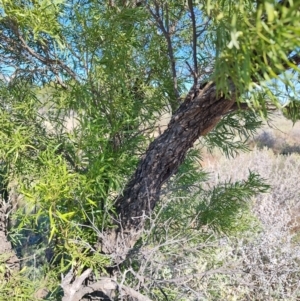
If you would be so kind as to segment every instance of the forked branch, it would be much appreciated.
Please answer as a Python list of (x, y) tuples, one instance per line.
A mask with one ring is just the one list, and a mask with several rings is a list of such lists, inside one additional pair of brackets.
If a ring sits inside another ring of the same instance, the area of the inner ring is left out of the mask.
[(172, 75), (174, 92), (176, 99), (179, 99), (180, 95), (178, 89), (177, 73), (176, 68), (176, 62), (171, 36), (172, 38), (172, 32), (170, 31), (169, 16), (168, 4), (166, 1), (166, 7), (165, 11), (166, 15), (166, 27), (164, 24), (161, 13), (161, 9), (157, 1), (155, 1), (154, 6), (154, 8), (151, 8), (150, 5), (147, 5), (147, 8), (150, 13), (155, 20), (156, 24), (163, 34), (167, 42), (168, 54), (170, 60), (171, 70)]

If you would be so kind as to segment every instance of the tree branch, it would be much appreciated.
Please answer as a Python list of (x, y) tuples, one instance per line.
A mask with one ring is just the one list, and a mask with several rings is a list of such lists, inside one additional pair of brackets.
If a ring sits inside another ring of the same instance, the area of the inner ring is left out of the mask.
[[(155, 20), (159, 29), (161, 30), (166, 40), (167, 44), (168, 51), (168, 55), (170, 59), (171, 70), (173, 82), (174, 94), (177, 100), (180, 96), (178, 89), (177, 74), (176, 67), (176, 63), (171, 37), (171, 33), (169, 29), (169, 25), (167, 22), (167, 29), (164, 25), (160, 15), (160, 9), (158, 4), (155, 0), (155, 12), (151, 9), (149, 5), (147, 5), (148, 10)], [(167, 9), (167, 15), (168, 13), (168, 7)]]
[(149, 217), (159, 198), (161, 187), (171, 176), (177, 172), (179, 166), (183, 161), (187, 152), (198, 138), (205, 135), (212, 130), (219, 121), (231, 108), (235, 102), (235, 89), (233, 85), (229, 83), (232, 99), (227, 99), (217, 93), (216, 87), (213, 83), (209, 83), (203, 90), (198, 89), (194, 89), (192, 94), (187, 96), (185, 101), (174, 114), (165, 132), (151, 143), (145, 155), (141, 160), (134, 175), (127, 185), (122, 195), (116, 201), (116, 210), (120, 219), (120, 224), (117, 223), (117, 228), (103, 233), (102, 243), (102, 251), (107, 254), (111, 254), (117, 264), (124, 260), (129, 249), (132, 248), (138, 238), (143, 227), (145, 220)]
[(197, 37), (196, 22), (193, 4), (193, 0), (188, 0), (188, 4), (191, 15), (192, 23), (192, 29), (193, 33), (192, 34), (193, 40), (192, 44), (193, 52), (194, 72), (194, 85), (196, 86), (198, 83), (198, 72), (197, 53)]
[(64, 294), (62, 301), (79, 301), (83, 297), (94, 292), (100, 291), (105, 294), (109, 294), (109, 291), (118, 289), (123, 294), (128, 295), (134, 298), (138, 301), (152, 301), (152, 300), (133, 289), (129, 287), (123, 285), (119, 285), (116, 281), (110, 278), (106, 277), (107, 278), (102, 278), (94, 283), (87, 286), (82, 286), (83, 281), (89, 276), (93, 269), (88, 269), (81, 274), (81, 275), (74, 278), (74, 274), (72, 268), (65, 277), (63, 275), (62, 278), (61, 287), (63, 288)]
[[(198, 138), (207, 134), (215, 127), (222, 117), (240, 108), (246, 109), (246, 104), (236, 104), (235, 85), (228, 79), (228, 89), (232, 98), (228, 99), (218, 93), (215, 84), (211, 82), (206, 84), (203, 89), (193, 87), (183, 103), (174, 114), (165, 132), (151, 143), (146, 153), (139, 163), (135, 173), (124, 189), (123, 195), (117, 198), (115, 206), (118, 217), (116, 220), (116, 228), (107, 231), (99, 238), (102, 251), (107, 254), (111, 254), (117, 265), (125, 259), (128, 252), (134, 245), (139, 237), (145, 222), (150, 216), (159, 198), (162, 185), (173, 175), (177, 172), (178, 168), (184, 160), (187, 152)], [(299, 54), (291, 57), (292, 64), (300, 64), (300, 59)], [(290, 64), (286, 62), (286, 69), (290, 68)]]
[(63, 83), (58, 73), (57, 67), (54, 66), (58, 66), (63, 70), (73, 79), (77, 81), (77, 76), (74, 71), (70, 68), (60, 60), (57, 58), (52, 58), (52, 59), (48, 56), (50, 56), (49, 52), (47, 52), (47, 57), (45, 57), (36, 52), (34, 49), (29, 46), (23, 37), (18, 28), (18, 26), (14, 20), (8, 19), (6, 23), (21, 43), (19, 46), (14, 40), (10, 38), (5, 36), (7, 43), (10, 43), (11, 45), (15, 45), (14, 50), (18, 49), (19, 53), (22, 49), (32, 57), (36, 59), (41, 63), (47, 66), (53, 72), (57, 79), (57, 81), (63, 88), (67, 88), (67, 85)]
[(297, 65), (296, 66), (300, 64), (300, 54), (298, 53), (297, 53), (293, 55), (289, 58), (289, 62), (285, 62), (284, 61), (283, 66), (285, 69), (289, 69), (291, 68), (291, 64)]
[(81, 274), (80, 276), (76, 277), (74, 281), (73, 280), (75, 276), (74, 275), (73, 269), (71, 269), (67, 274), (66, 276), (62, 276), (61, 286), (64, 292), (64, 296), (61, 301), (77, 301), (81, 299), (83, 297), (82, 286), (83, 281), (89, 276), (92, 271), (92, 269), (88, 269)]

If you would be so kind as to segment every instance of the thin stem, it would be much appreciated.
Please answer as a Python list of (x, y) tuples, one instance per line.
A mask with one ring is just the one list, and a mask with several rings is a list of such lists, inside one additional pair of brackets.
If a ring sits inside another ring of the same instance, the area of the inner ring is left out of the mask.
[[(148, 9), (150, 13), (154, 18), (156, 22), (158, 27), (162, 32), (166, 40), (167, 44), (168, 51), (168, 55), (170, 59), (171, 68), (173, 83), (174, 92), (176, 99), (179, 99), (180, 95), (178, 89), (177, 75), (176, 68), (176, 62), (172, 43), (171, 36), (172, 35), (169, 29), (169, 19), (167, 15), (167, 27), (164, 26), (163, 21), (161, 18), (160, 12), (160, 8), (157, 2), (155, 2), (155, 13), (148, 5)], [(166, 3), (166, 13), (168, 16), (168, 7)]]
[(194, 72), (193, 71), (194, 79), (194, 85), (196, 86), (198, 82), (198, 72), (197, 53), (197, 35), (196, 22), (193, 4), (193, 2), (192, 0), (188, 0), (189, 9), (191, 14), (192, 26), (193, 31), (192, 35), (193, 40), (192, 44), (193, 52)]

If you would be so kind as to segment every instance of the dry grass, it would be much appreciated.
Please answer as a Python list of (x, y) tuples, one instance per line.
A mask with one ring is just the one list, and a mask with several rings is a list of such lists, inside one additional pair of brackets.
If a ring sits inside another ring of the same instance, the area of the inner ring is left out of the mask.
[(300, 145), (299, 141), (300, 133), (300, 121), (293, 125), (292, 121), (285, 119), (281, 113), (276, 113), (269, 118), (271, 119), (267, 121), (264, 126), (252, 140), (251, 139), (250, 145), (255, 146), (262, 148), (266, 147), (272, 149), (275, 153), (279, 154), (300, 153)]
[[(300, 145), (299, 141), (300, 127), (298, 123), (293, 127), (290, 121), (285, 120), (281, 115), (270, 122), (271, 127), (264, 127), (251, 142), (252, 152), (241, 154), (233, 159), (227, 159), (219, 154), (207, 155), (203, 158), (205, 170), (211, 172), (210, 185), (229, 180), (235, 181), (247, 178), (249, 170), (259, 173), (272, 188), (268, 194), (260, 195), (253, 201), (253, 211), (262, 224), (261, 233), (250, 242), (248, 238), (236, 242), (228, 241), (228, 246), (241, 262), (239, 266), (245, 273), (236, 278), (236, 285), (231, 287), (231, 291), (223, 300), (300, 300), (300, 285), (298, 280), (300, 275), (300, 186), (299, 178), (300, 162)], [(231, 259), (229, 252), (227, 257)]]
[[(207, 229), (200, 230), (198, 235), (206, 237), (203, 241), (192, 242), (193, 237), (179, 231), (175, 233), (171, 223), (172, 219), (167, 219), (159, 228), (162, 235), (156, 244), (148, 244), (145, 237), (145, 245), (140, 248), (138, 255), (140, 265), (138, 270), (134, 271), (134, 283), (130, 283), (138, 290), (141, 289), (140, 279), (147, 283), (149, 291), (153, 292), (151, 299), (157, 301), (163, 300), (194, 301), (245, 301), (275, 301), (279, 300), (292, 301), (300, 300), (300, 248), (298, 232), (300, 216), (300, 184), (298, 180), (298, 170), (300, 170), (300, 154), (285, 155), (275, 154), (271, 149), (255, 147), (252, 152), (241, 154), (234, 159), (228, 159), (219, 155), (206, 157), (205, 170), (211, 172), (208, 184), (211, 187), (220, 182), (229, 181), (235, 181), (248, 178), (249, 170), (259, 173), (272, 187), (269, 193), (259, 195), (250, 201), (253, 205), (253, 213), (259, 221), (260, 227), (255, 219), (249, 218), (249, 229), (238, 236), (216, 233)], [(150, 224), (155, 228), (156, 216)], [(161, 294), (160, 285), (165, 293)], [(187, 207), (190, 202), (186, 201)]]

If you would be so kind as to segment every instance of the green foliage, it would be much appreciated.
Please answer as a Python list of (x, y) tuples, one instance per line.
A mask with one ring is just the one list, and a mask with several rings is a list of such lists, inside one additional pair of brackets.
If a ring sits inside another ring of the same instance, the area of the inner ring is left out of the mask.
[(243, 219), (243, 215), (249, 215), (249, 203), (248, 201), (259, 193), (263, 193), (267, 192), (269, 188), (258, 175), (250, 172), (248, 179), (246, 181), (231, 183), (231, 182), (220, 184), (204, 194), (203, 202), (202, 200), (196, 210), (200, 212), (198, 221), (200, 225), (206, 225), (217, 231), (231, 232), (232, 231), (242, 231), (244, 226), (248, 230), (246, 226), (247, 224), (247, 219), (245, 225), (242, 221)]
[(262, 122), (258, 116), (254, 112), (248, 111), (239, 111), (236, 113), (230, 114), (226, 116), (221, 120), (213, 131), (209, 135), (205, 137), (205, 145), (211, 152), (215, 148), (219, 149), (228, 157), (237, 155), (239, 151), (248, 151), (247, 142), (249, 138), (253, 136), (258, 128), (262, 125)]
[[(18, 207), (10, 221), (10, 237), (18, 253), (24, 260), (22, 272), (13, 276), (7, 284), (0, 279), (1, 290), (9, 300), (33, 300), (35, 291), (47, 281), (52, 299), (59, 298), (57, 275), (74, 267), (80, 273), (86, 266), (103, 275), (113, 259), (95, 250), (101, 232), (112, 227), (115, 199), (120, 194), (153, 137), (159, 116), (171, 108), (172, 112), (179, 106), (175, 94), (186, 92), (185, 86), (192, 82), (189, 65), (193, 65), (191, 23), (188, 7), (182, 1), (160, 2), (156, 6), (150, 1), (139, 6), (127, 1), (25, 1), (1, 0), (0, 5), (0, 33), (3, 44), (0, 49), (0, 164), (6, 167), (1, 173), (1, 185), (8, 180), (10, 192), (17, 196), (13, 208)], [(249, 1), (193, 1), (198, 33), (196, 46), (200, 81), (215, 80), (219, 94), (229, 98), (237, 96), (241, 107), (247, 103), (252, 110), (241, 110), (223, 117), (214, 130), (202, 140), (207, 147), (220, 149), (228, 156), (234, 156), (241, 150), (247, 150), (247, 140), (261, 124), (260, 117), (266, 118), (270, 102), (279, 107), (282, 100), (278, 93), (281, 87), (273, 82), (277, 80), (296, 93), (295, 84), (287, 77), (278, 75), (290, 67), (296, 75), (300, 68), (288, 58), (299, 50), (299, 1), (289, 1), (290, 7), (282, 6), (276, 1), (263, 1), (259, 4)], [(259, 177), (251, 172), (246, 181), (230, 182), (207, 188), (204, 183), (210, 176), (201, 169), (199, 150), (191, 150), (177, 173), (163, 189), (162, 200), (153, 213), (159, 216), (155, 226), (149, 221), (147, 230), (152, 234), (142, 238), (137, 246), (167, 243), (160, 249), (164, 261), (175, 250), (167, 244), (168, 237), (186, 237), (191, 247), (201, 243), (211, 235), (214, 243), (223, 232), (235, 235), (246, 230), (252, 218), (248, 201), (258, 193), (265, 192), (267, 187)], [(154, 287), (153, 298), (162, 299), (186, 300), (178, 295), (174, 285), (166, 285), (163, 289)], [(293, 101), (284, 108), (285, 115), (295, 122), (299, 117), (299, 105)], [(158, 277), (173, 277), (172, 270), (167, 267)], [(53, 253), (49, 261), (40, 253), (48, 249)], [(32, 265), (32, 256), (39, 258), (39, 265)], [(160, 13), (163, 21), (158, 21), (153, 12)], [(33, 243), (27, 243), (26, 237), (34, 237)], [(137, 259), (134, 270), (142, 265)], [(176, 78), (171, 67), (175, 63)], [(19, 290), (13, 294), (13, 285)], [(218, 266), (223, 260), (216, 260)]]
[[(254, 218), (251, 213), (251, 204), (250, 200), (260, 193), (264, 193), (268, 191), (270, 186), (265, 184), (265, 180), (260, 178), (257, 174), (250, 172), (247, 180), (238, 182), (230, 182), (221, 183), (214, 187), (205, 188), (204, 181), (210, 176), (201, 170), (197, 171), (191, 167), (191, 160), (193, 156), (191, 153), (171, 185), (173, 185), (169, 188), (172, 192), (172, 187), (177, 192), (166, 196), (164, 201), (161, 205), (157, 207), (157, 213), (160, 217), (160, 222), (155, 229), (155, 236), (158, 241), (164, 234), (164, 229), (161, 225), (168, 221), (168, 225), (173, 231), (179, 235), (184, 233), (186, 237), (195, 235), (194, 231), (207, 227), (213, 231), (232, 235), (234, 233), (236, 235), (244, 231), (248, 231), (251, 226), (250, 220)], [(200, 238), (196, 235), (196, 241)], [(168, 200), (172, 197), (172, 201)]]
[(28, 29), (28, 27), (33, 29), (32, 31), (35, 36), (41, 33), (45, 33), (50, 34), (54, 32), (59, 30), (60, 27), (58, 23), (57, 17), (61, 10), (61, 5), (65, 2), (60, 0), (54, 1), (49, 1), (45, 0), (41, 1), (19, 1), (1, 0), (2, 12), (2, 18), (0, 19), (10, 18), (15, 21), (22, 29)]
[(298, 100), (292, 100), (286, 105), (284, 107), (282, 111), (283, 111), (283, 114), (287, 119), (292, 120), (293, 123), (295, 124), (298, 120), (299, 119), (300, 103)]
[[(21, 271), (17, 272), (13, 272), (10, 277), (10, 281), (7, 281), (4, 271), (5, 271), (5, 258), (1, 255), (0, 262), (0, 289), (1, 293), (0, 298), (1, 301), (10, 300), (17, 300), (24, 301), (29, 299), (34, 301), (41, 300), (47, 296), (48, 292), (56, 288), (55, 273), (52, 271), (45, 269), (39, 271), (34, 267), (24, 266)], [(9, 257), (9, 253), (5, 255)]]
[(266, 107), (264, 104), (267, 100), (277, 104), (281, 101), (270, 87), (273, 79), (282, 80), (285, 85), (292, 89), (293, 85), (291, 80), (286, 81), (278, 75), (285, 72), (287, 64), (292, 69), (299, 73), (298, 65), (289, 60), (299, 46), (299, 9), (300, 5), (299, 1), (290, 2), (288, 1), (263, 1), (256, 7), (252, 1), (240, 1), (236, 2), (226, 1), (207, 1), (207, 6), (208, 14), (213, 17), (212, 29), (215, 33), (215, 40), (217, 54), (217, 58), (215, 66), (214, 78), (220, 90), (227, 95), (228, 89), (228, 78), (234, 83), (237, 95), (243, 99), (246, 92), (254, 89), (258, 85), (261, 93), (267, 94), (267, 98), (261, 98), (253, 97), (250, 102), (266, 115)]

